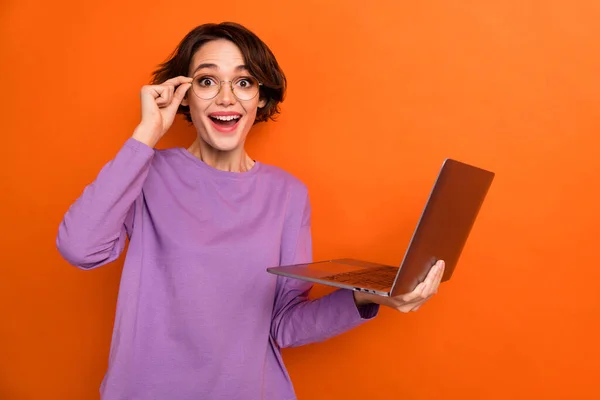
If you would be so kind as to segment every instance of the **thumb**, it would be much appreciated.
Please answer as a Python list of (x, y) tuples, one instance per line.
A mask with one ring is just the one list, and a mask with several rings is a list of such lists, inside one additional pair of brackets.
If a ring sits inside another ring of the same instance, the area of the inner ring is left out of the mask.
[(187, 92), (191, 86), (191, 83), (182, 83), (176, 90), (174, 94), (170, 105), (169, 106), (170, 109), (177, 109), (180, 105), (184, 98)]

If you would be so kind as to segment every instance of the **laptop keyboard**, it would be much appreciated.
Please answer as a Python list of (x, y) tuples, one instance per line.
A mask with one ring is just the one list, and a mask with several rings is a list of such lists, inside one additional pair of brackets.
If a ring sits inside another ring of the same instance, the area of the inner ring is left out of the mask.
[(382, 291), (389, 291), (393, 284), (398, 271), (398, 267), (386, 266), (379, 267), (368, 268), (347, 272), (327, 276), (319, 279), (322, 279), (359, 287), (365, 287)]

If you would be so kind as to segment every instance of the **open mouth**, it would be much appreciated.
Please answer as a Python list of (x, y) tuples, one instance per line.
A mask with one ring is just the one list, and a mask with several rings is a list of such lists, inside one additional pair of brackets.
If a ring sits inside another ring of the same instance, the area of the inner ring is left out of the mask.
[(209, 115), (209, 117), (213, 123), (217, 126), (225, 128), (230, 128), (235, 126), (239, 121), (241, 117), (242, 116), (238, 114), (234, 115), (216, 115), (212, 114), (214, 115)]

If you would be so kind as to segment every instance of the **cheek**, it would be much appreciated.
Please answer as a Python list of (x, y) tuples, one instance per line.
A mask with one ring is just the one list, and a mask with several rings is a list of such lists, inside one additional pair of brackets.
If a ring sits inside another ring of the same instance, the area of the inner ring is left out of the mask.
[(196, 119), (200, 119), (201, 115), (204, 114), (209, 104), (206, 104), (206, 102), (196, 98), (194, 99), (189, 99), (189, 103), (188, 101), (190, 112), (191, 114), (196, 116)]
[(259, 105), (258, 101), (253, 101), (252, 103), (247, 105), (244, 108), (248, 116), (250, 116), (255, 117), (257, 113)]

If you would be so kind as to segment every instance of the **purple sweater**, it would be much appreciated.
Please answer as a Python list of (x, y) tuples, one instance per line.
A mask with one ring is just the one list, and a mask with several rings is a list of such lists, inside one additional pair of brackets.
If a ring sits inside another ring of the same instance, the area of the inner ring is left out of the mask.
[(309, 283), (275, 276), (265, 272), (268, 266), (311, 262), (310, 205), (305, 184), (280, 169), (257, 162), (250, 171), (242, 173), (225, 172), (210, 167), (182, 148), (156, 150), (129, 138), (113, 160), (107, 164), (67, 212), (59, 228), (57, 246), (63, 257), (78, 268), (89, 269), (104, 265), (118, 258), (129, 238), (129, 245), (122, 274), (108, 369), (101, 386), (102, 399), (109, 400), (213, 399), (278, 400), (296, 399), (293, 387), (282, 360), (280, 349), (325, 340), (352, 328), (377, 315), (378, 305), (356, 308), (351, 291), (339, 290), (316, 300), (308, 300)]

